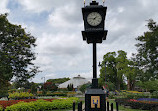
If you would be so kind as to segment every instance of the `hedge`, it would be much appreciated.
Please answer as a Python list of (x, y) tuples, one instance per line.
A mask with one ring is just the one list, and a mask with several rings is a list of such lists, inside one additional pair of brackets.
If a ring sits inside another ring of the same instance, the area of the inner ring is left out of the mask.
[[(7, 106), (12, 106), (10, 105), (17, 104), (19, 102), (23, 102), (21, 101), (28, 102), (37, 101), (39, 99), (24, 99), (20, 100), (14, 100), (4, 101), (0, 101), (0, 106), (5, 109)], [(45, 99), (43, 100), (50, 101), (55, 100), (53, 99)]]
[(68, 95), (63, 93), (61, 94), (38, 94), (38, 96), (66, 96)]
[(3, 109), (0, 105), (0, 111), (3, 111)]
[(122, 98), (118, 99), (115, 99), (116, 102), (121, 105), (128, 106), (129, 106), (133, 109), (150, 110), (151, 111), (157, 111), (158, 106), (158, 102), (144, 101), (140, 101), (132, 99)]
[(79, 100), (78, 98), (72, 97), (71, 98), (67, 98), (54, 100), (51, 102), (43, 100), (39, 100), (32, 102), (28, 103), (24, 102), (21, 102), (17, 104), (15, 104), (6, 108), (5, 111), (39, 111), (43, 110), (41, 111), (45, 110), (43, 111), (47, 110), (60, 109), (65, 109), (72, 108), (73, 101), (78, 102)]
[(10, 93), (8, 97), (8, 98), (13, 99), (19, 99), (30, 98), (34, 96), (32, 93), (24, 92), (17, 92), (13, 93)]

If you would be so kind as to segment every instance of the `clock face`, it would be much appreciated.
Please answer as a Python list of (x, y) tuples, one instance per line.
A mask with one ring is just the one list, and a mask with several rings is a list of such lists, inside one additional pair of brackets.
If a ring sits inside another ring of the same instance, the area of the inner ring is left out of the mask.
[(90, 24), (92, 26), (96, 26), (100, 24), (102, 20), (102, 16), (97, 12), (93, 12), (91, 13), (87, 16), (87, 20), (88, 24)]

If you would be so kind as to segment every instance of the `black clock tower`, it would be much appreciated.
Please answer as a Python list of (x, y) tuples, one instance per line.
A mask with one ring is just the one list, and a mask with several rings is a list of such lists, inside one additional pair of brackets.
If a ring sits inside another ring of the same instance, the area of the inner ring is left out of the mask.
[(84, 31), (82, 31), (83, 40), (87, 41), (88, 44), (92, 43), (93, 45), (93, 72), (92, 87), (89, 89), (87, 91), (85, 95), (85, 110), (88, 111), (105, 111), (106, 109), (106, 102), (105, 98), (106, 98), (105, 92), (101, 89), (98, 88), (97, 70), (97, 62), (96, 45), (98, 43), (102, 43), (103, 40), (106, 40), (107, 32), (109, 31), (105, 30), (104, 31), (105, 19), (107, 7), (105, 7), (101, 5), (97, 4), (99, 3), (95, 1), (92, 1), (89, 5), (82, 8), (82, 11), (84, 23)]

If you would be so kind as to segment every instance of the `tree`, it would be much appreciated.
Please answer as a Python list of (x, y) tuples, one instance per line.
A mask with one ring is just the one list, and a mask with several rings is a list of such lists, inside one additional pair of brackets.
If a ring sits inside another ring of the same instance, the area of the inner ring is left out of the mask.
[(31, 86), (30, 90), (31, 88), (31, 93), (34, 94), (38, 93), (37, 92), (38, 84), (33, 82), (31, 82)]
[(124, 72), (125, 75), (127, 79), (127, 89), (130, 90), (134, 90), (135, 88), (135, 86), (137, 75), (140, 71), (138, 69), (135, 65), (134, 61), (130, 60), (127, 60), (127, 67), (125, 67)]
[(47, 82), (51, 82), (56, 84), (56, 83), (60, 84), (65, 82), (71, 79), (69, 78), (59, 78), (57, 79), (48, 79)]
[(45, 83), (44, 84), (44, 89), (47, 91), (56, 91), (57, 90), (57, 86), (53, 83), (51, 82), (47, 82)]
[(141, 81), (137, 82), (137, 86), (138, 86), (143, 89), (147, 91), (153, 92), (154, 91), (158, 91), (158, 80), (153, 80), (155, 81), (149, 81), (143, 82)]
[(73, 84), (68, 84), (67, 88), (69, 92), (70, 91), (73, 91)]
[[(103, 60), (101, 66), (103, 67), (100, 70), (100, 76), (99, 83), (103, 83), (104, 80), (104, 83), (106, 78), (106, 82), (110, 84), (114, 84), (115, 85), (115, 89), (120, 90), (120, 89), (125, 87), (124, 81), (125, 77), (126, 76), (127, 76), (127, 72), (129, 68), (129, 60), (127, 58), (127, 53), (121, 50), (120, 50), (116, 52), (110, 52), (104, 55)], [(106, 62), (106, 77), (105, 74), (105, 60)], [(130, 76), (134, 76), (132, 74), (134, 73), (131, 73)], [(127, 77), (128, 78), (129, 80), (129, 77)]]
[(117, 90), (120, 90), (121, 84), (122, 86), (124, 82), (124, 78), (126, 71), (127, 67), (128, 69), (128, 64), (127, 53), (125, 51), (119, 50), (118, 52), (118, 56), (116, 58), (116, 63), (117, 77), (116, 81), (117, 85)]
[(14, 81), (14, 85), (16, 89), (18, 88), (22, 88), (22, 87), (26, 89), (30, 89), (31, 87), (31, 83), (27, 80), (25, 81)]
[(103, 60), (101, 66), (100, 73), (100, 77), (99, 81), (105, 82), (105, 60), (106, 62), (106, 82), (110, 82), (109, 81), (115, 84), (116, 86), (116, 80), (117, 76), (116, 71), (116, 57), (115, 59), (116, 55), (116, 52), (108, 52), (108, 53), (104, 55)]
[(25, 81), (35, 76), (35, 75), (38, 71), (38, 67), (35, 66), (32, 61), (36, 59), (35, 54), (32, 50), (36, 45), (35, 43), (36, 39), (29, 33), (26, 33), (24, 29), (24, 28), (21, 27), (21, 25), (15, 25), (10, 23), (7, 18), (7, 14), (1, 14), (0, 17), (0, 84), (4, 85), (5, 81), (10, 81), (13, 77), (17, 80), (15, 81)]
[(91, 83), (88, 83), (81, 85), (79, 89), (82, 93), (85, 93), (86, 89), (91, 87)]
[(152, 81), (158, 79), (158, 26), (151, 18), (148, 22), (147, 26), (149, 30), (150, 31), (144, 32), (144, 35), (140, 36), (139, 35), (136, 39), (139, 43), (136, 44), (137, 49), (138, 53), (136, 55), (135, 59), (137, 60), (137, 64), (138, 64), (140, 71), (141, 69), (143, 73), (139, 76), (139, 80), (143, 81), (143, 82), (151, 80)]

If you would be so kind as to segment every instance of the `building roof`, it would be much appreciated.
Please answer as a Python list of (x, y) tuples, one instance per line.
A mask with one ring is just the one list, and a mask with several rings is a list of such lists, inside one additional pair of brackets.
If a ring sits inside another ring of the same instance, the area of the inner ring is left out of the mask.
[(67, 81), (63, 83), (58, 86), (60, 88), (67, 88), (68, 84), (73, 84), (73, 87), (76, 88), (81, 85), (88, 83), (88, 80), (83, 77), (82, 78), (79, 74), (77, 77), (74, 77), (68, 81)]

